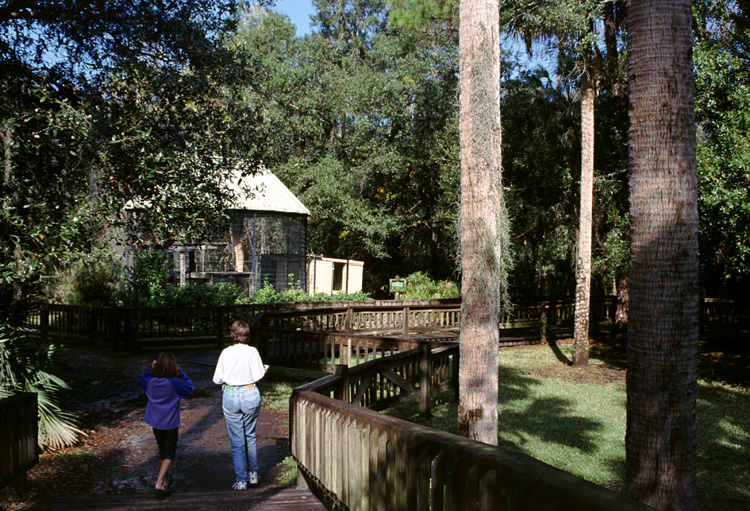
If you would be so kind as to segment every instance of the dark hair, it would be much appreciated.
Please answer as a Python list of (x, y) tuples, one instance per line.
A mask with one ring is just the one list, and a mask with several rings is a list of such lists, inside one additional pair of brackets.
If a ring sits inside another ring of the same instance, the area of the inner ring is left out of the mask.
[(177, 362), (173, 354), (166, 352), (161, 352), (158, 356), (155, 363), (152, 367), (151, 372), (151, 376), (157, 378), (162, 378), (179, 377), (179, 371)]
[(230, 335), (233, 341), (233, 342), (247, 344), (250, 330), (248, 325), (245, 321), (241, 320), (237, 320), (231, 325)]

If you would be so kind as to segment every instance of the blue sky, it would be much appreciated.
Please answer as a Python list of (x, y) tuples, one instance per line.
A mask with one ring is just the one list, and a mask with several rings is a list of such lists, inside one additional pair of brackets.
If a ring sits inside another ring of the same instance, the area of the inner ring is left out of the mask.
[(314, 12), (313, 0), (277, 0), (276, 4), (272, 9), (287, 15), (291, 21), (297, 28), (297, 36), (302, 36), (310, 32), (310, 17)]

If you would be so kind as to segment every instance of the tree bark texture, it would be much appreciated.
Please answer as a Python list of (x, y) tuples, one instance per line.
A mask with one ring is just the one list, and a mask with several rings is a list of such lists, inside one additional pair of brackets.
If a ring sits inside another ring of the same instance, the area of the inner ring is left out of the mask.
[(573, 366), (587, 365), (589, 356), (590, 291), (591, 283), (591, 265), (594, 169), (594, 123), (595, 115), (594, 110), (595, 90), (592, 64), (584, 73), (581, 82), (581, 173), (580, 210), (576, 272), (576, 299), (574, 321), (574, 340), (572, 358)]
[(690, 0), (672, 0), (665, 2), (631, 0), (628, 5), (628, 43), (630, 98), (630, 189), (631, 253), (629, 283), (630, 305), (628, 326), (627, 381), (626, 487), (629, 495), (659, 509), (690, 511), (696, 509), (695, 490), (697, 438), (696, 429), (697, 353), (699, 327), (697, 178)]
[(497, 0), (462, 0), (460, 4), (460, 30), (459, 34), (461, 190), (460, 223), (460, 239), (462, 282), (462, 308), (460, 346), (458, 432), (472, 439), (496, 445), (498, 428), (497, 419), (499, 322), (505, 278), (503, 259), (503, 217), (501, 175), (500, 86), (499, 13)]

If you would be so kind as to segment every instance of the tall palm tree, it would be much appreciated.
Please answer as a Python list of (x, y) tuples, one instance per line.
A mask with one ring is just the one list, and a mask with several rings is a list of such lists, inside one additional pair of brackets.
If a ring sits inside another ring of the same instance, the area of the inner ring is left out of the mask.
[(460, 354), (458, 428), (462, 435), (496, 446), (498, 429), (497, 419), (499, 334), (498, 326), (505, 288), (505, 235), (501, 177), (500, 81), (499, 12), (497, 0), (461, 0), (459, 38), (461, 192), (460, 219), (460, 239), (462, 282), (462, 305)]
[(630, 274), (630, 308), (628, 329), (627, 378), (626, 488), (629, 495), (659, 509), (688, 511), (695, 510), (697, 357), (699, 305), (698, 274), (698, 230), (695, 121), (690, 0), (666, 2), (631, 0), (628, 6), (628, 40), (630, 107), (630, 126), (629, 138), (631, 245)]

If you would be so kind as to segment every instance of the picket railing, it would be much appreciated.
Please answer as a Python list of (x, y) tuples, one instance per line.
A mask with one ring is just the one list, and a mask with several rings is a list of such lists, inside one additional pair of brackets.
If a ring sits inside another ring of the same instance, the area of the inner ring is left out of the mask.
[[(368, 404), (363, 398), (370, 392), (361, 390), (365, 382), (390, 371), (398, 377), (386, 379), (410, 395), (429, 393), (421, 387), (408, 389), (414, 382), (426, 378), (420, 374), (412, 374), (416, 367), (432, 367), (433, 374), (445, 375), (453, 371), (457, 361), (456, 354), (445, 354), (449, 370), (437, 369), (428, 362), (433, 355), (423, 349), (396, 355), (400, 360), (394, 361), (389, 357), (370, 362), (362, 369), (356, 367), (337, 375), (328, 376), (295, 390), (290, 401), (290, 424), (291, 450), (298, 466), (299, 484), (306, 485), (341, 509), (356, 510), (410, 511), (414, 510), (449, 511), (469, 509), (520, 511), (544, 510), (617, 511), (643, 511), (653, 509), (627, 497), (591, 483), (528, 456), (394, 418), (353, 403)], [(385, 393), (370, 403), (376, 409), (396, 401)], [(442, 376), (436, 379), (446, 388), (456, 381)]]
[[(27, 326), (43, 337), (63, 338), (67, 341), (106, 345), (121, 349), (183, 345), (223, 345), (228, 339), (228, 328), (235, 319), (243, 319), (249, 322), (264, 312), (263, 326), (324, 332), (345, 332), (403, 336), (430, 331), (457, 331), (460, 325), (460, 303), (455, 300), (395, 301), (384, 300), (360, 302), (296, 302), (226, 306), (138, 309), (89, 307), (53, 304), (42, 305), (28, 317)], [(515, 302), (510, 313), (500, 320), (500, 329), (538, 329), (543, 340), (546, 326), (572, 325), (575, 305), (573, 298), (541, 297), (530, 299), (520, 299)], [(704, 329), (746, 331), (750, 326), (750, 303), (706, 298), (703, 305), (702, 324)], [(590, 318), (592, 323), (612, 323), (617, 303), (613, 297), (592, 298)]]
[(347, 307), (334, 307), (288, 311), (265, 312), (254, 320), (254, 325), (307, 331), (361, 333), (384, 335), (399, 335), (407, 338), (411, 333), (432, 332), (446, 330), (458, 331), (460, 323), (460, 303), (434, 304), (416, 304), (405, 305), (397, 303), (373, 305), (367, 302), (359, 302)]

